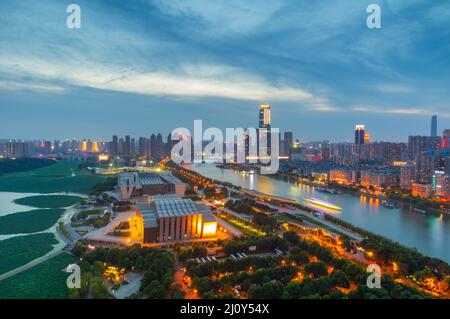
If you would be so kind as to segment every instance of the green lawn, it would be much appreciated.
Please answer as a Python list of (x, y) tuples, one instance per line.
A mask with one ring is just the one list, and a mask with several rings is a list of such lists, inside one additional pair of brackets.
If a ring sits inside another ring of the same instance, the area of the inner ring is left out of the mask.
[(0, 282), (0, 299), (62, 299), (68, 297), (68, 289), (66, 285), (66, 281), (69, 274), (62, 271), (64, 269), (70, 264), (74, 262), (74, 258), (66, 253), (63, 253), (51, 259), (28, 270)]
[(43, 231), (49, 228), (54, 225), (64, 212), (64, 209), (39, 209), (35, 210), (16, 213), (0, 217), (0, 235), (17, 234), (21, 234), (38, 232)]
[(15, 237), (0, 241), (0, 274), (7, 272), (25, 264), (39, 257), (44, 255), (52, 250), (52, 246), (58, 243), (53, 234), (49, 233), (45, 233), (39, 234)]
[(84, 171), (78, 169), (78, 163), (74, 162), (60, 161), (56, 164), (31, 171), (8, 174), (0, 177), (0, 191), (11, 192), (41, 193), (72, 192), (88, 194), (94, 185), (105, 180), (108, 177), (96, 175), (91, 175)]
[(77, 196), (59, 195), (39, 195), (37, 196), (31, 196), (18, 199), (14, 200), (14, 203), (21, 205), (30, 206), (38, 208), (55, 208), (66, 207), (71, 206), (82, 201), (82, 198)]

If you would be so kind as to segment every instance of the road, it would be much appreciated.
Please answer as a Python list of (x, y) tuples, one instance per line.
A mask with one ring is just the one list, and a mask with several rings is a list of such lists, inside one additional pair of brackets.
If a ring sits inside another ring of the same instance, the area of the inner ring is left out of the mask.
[(48, 260), (58, 255), (64, 251), (61, 250), (56, 250), (58, 251), (53, 251), (28, 263), (12, 270), (1, 275), (0, 276), (0, 281), (4, 280), (18, 274), (31, 268)]

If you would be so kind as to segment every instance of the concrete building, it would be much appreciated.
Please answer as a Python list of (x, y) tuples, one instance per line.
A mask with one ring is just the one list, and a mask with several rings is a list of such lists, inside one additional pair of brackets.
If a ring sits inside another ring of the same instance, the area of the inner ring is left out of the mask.
[(330, 174), (329, 178), (330, 182), (336, 182), (342, 184), (351, 184), (356, 182), (356, 179), (355, 174), (352, 170), (342, 169), (332, 169), (329, 174)]
[(183, 196), (186, 189), (186, 184), (183, 183), (169, 172), (165, 171), (160, 172), (154, 171), (156, 172), (126, 172), (118, 174), (118, 184), (117, 186), (121, 194), (123, 200), (127, 200), (133, 197), (146, 195), (169, 194), (176, 194)]
[(412, 183), (411, 188), (411, 192), (413, 196), (417, 196), (421, 197), (426, 198), (430, 197), (433, 193), (433, 188), (432, 184), (426, 184), (416, 183)]
[(176, 241), (187, 241), (205, 238), (212, 238), (216, 236), (217, 230), (217, 222), (211, 211), (207, 205), (199, 204), (189, 199), (184, 199), (176, 195), (157, 195), (149, 197), (149, 203), (138, 205), (136, 216), (141, 220), (141, 225), (142, 243), (146, 244), (157, 243), (162, 243)]
[(384, 187), (390, 187), (398, 185), (398, 175), (391, 172), (377, 171), (361, 171), (361, 179), (360, 184), (365, 187), (372, 186), (377, 188)]
[(438, 158), (431, 153), (427, 152), (422, 152), (417, 156), (416, 163), (416, 176), (415, 180), (420, 183), (425, 184), (431, 183), (432, 176), (434, 171), (436, 168), (436, 166)]
[(416, 175), (415, 171), (415, 167), (411, 165), (403, 167), (400, 168), (400, 187), (404, 190), (410, 191), (412, 186), (412, 184), (415, 180), (415, 175)]
[(435, 171), (433, 177), (433, 183), (432, 183), (435, 196), (442, 199), (446, 199), (450, 198), (450, 176), (443, 171)]
[(365, 126), (363, 125), (356, 125), (355, 130), (355, 137), (354, 144), (356, 145), (360, 145), (365, 143)]

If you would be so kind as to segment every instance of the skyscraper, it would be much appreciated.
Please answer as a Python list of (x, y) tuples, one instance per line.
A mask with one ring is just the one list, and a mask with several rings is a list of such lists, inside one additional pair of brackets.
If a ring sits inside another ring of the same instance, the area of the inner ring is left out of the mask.
[[(264, 103), (260, 107), (259, 114), (259, 118), (258, 141), (258, 146), (259, 156), (263, 156), (270, 155), (271, 153), (271, 109), (269, 104)], [(260, 138), (266, 140), (267, 147), (265, 148), (261, 146)]]
[(270, 130), (271, 126), (271, 109), (269, 104), (263, 103), (265, 104), (261, 104), (259, 112), (259, 127), (260, 129), (263, 128)]
[(124, 154), (128, 156), (131, 155), (131, 138), (128, 134), (126, 137), (125, 135), (125, 145)]
[(111, 156), (112, 155), (117, 155), (118, 153), (118, 147), (119, 149), (118, 143), (118, 139), (117, 135), (114, 135), (112, 141), (110, 143), (110, 147), (109, 147)]
[(284, 154), (285, 156), (289, 156), (291, 147), (293, 146), (293, 133), (291, 132), (285, 132), (284, 135)]
[(437, 115), (433, 115), (431, 119), (431, 137), (436, 137), (437, 135)]
[(355, 130), (355, 142), (353, 142), (357, 145), (361, 145), (365, 143), (365, 126), (363, 125), (356, 125)]

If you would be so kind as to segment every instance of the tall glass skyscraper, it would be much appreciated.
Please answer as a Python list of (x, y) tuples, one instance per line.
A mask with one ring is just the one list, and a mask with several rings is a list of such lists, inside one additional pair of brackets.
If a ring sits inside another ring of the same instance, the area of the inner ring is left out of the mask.
[(271, 109), (269, 104), (261, 104), (261, 106), (259, 112), (259, 126), (260, 130), (261, 128), (270, 129), (271, 127)]
[(356, 145), (360, 145), (365, 143), (365, 126), (363, 125), (356, 125), (355, 130), (355, 143)]
[[(266, 156), (271, 154), (271, 109), (269, 104), (265, 103), (261, 104), (259, 112), (259, 119), (258, 138), (258, 142), (259, 156)], [(266, 140), (267, 147), (262, 147), (260, 142), (260, 138)]]
[(431, 121), (431, 137), (436, 137), (437, 135), (437, 115), (433, 115)]

